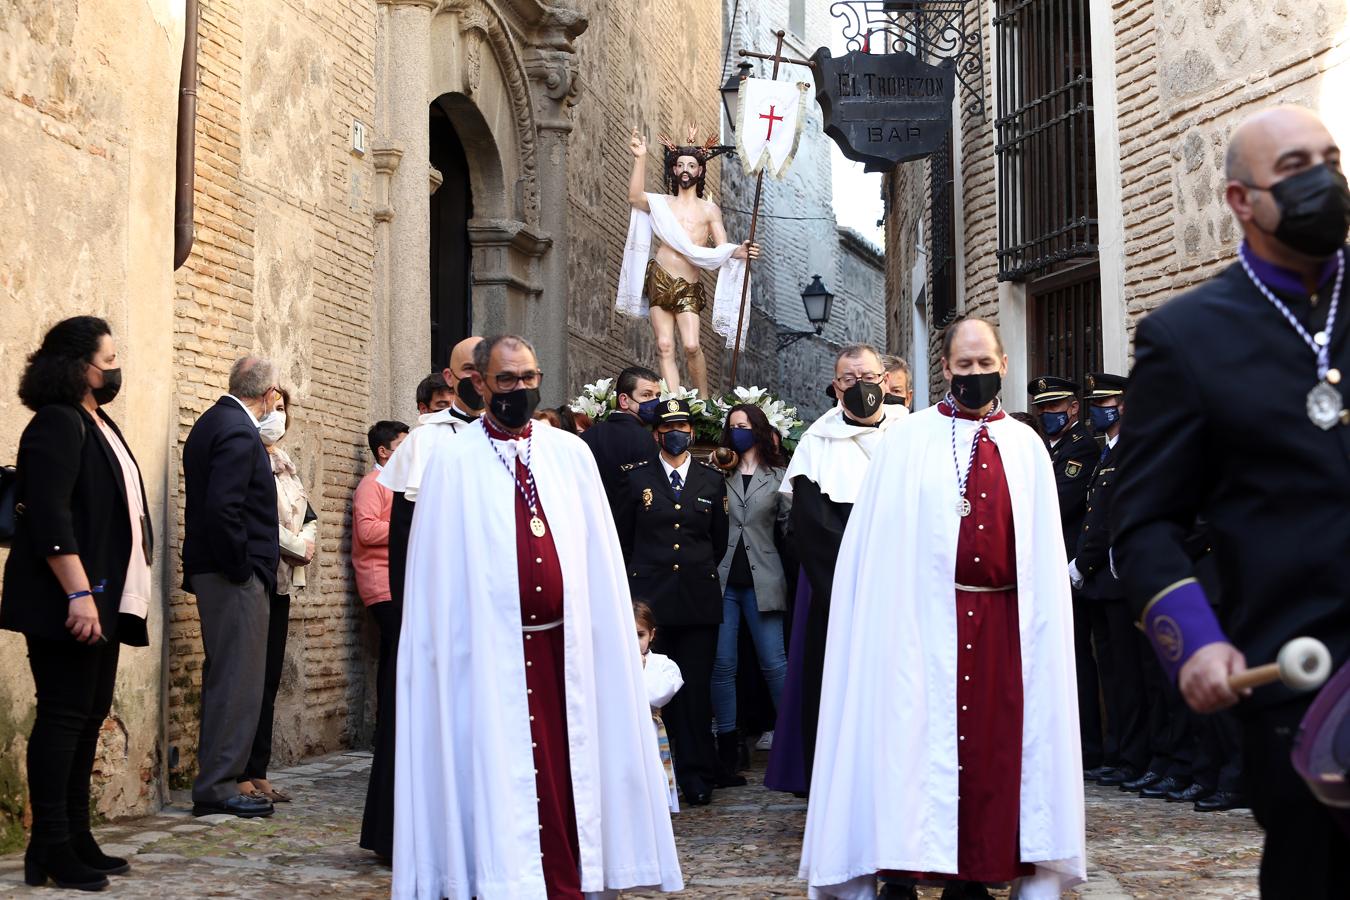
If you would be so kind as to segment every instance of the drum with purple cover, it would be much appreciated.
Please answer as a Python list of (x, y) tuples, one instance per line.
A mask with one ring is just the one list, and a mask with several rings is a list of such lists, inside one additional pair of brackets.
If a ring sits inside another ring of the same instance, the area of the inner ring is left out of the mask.
[[(1339, 810), (1350, 810), (1350, 664), (1345, 664), (1323, 687), (1302, 720), (1292, 754), (1293, 766), (1321, 803)], [(1339, 817), (1344, 827), (1350, 817), (1343, 814)]]

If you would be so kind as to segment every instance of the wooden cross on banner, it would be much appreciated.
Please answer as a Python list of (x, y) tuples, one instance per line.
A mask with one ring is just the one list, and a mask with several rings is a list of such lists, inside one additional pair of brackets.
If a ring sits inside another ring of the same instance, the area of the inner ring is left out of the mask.
[[(774, 53), (765, 54), (741, 48), (739, 56), (773, 61), (772, 78), (777, 78), (781, 64), (798, 65), (813, 69), (815, 64), (811, 61), (782, 56), (782, 51), (786, 32), (781, 29), (775, 31), (776, 45)], [(747, 256), (739, 306), (730, 377), (731, 388), (735, 389), (745, 314), (745, 305), (750, 279), (751, 261)], [(753, 243), (756, 234), (764, 174), (762, 166), (757, 176), (748, 241)], [(776, 107), (771, 105), (768, 114), (760, 114), (759, 118), (768, 120), (768, 136), (771, 137), (774, 121), (782, 121), (784, 117), (775, 115)]]

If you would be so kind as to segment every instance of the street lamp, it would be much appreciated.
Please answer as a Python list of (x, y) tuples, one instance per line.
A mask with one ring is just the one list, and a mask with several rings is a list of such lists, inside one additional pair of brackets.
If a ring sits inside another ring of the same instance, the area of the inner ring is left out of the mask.
[(821, 334), (822, 328), (829, 320), (832, 310), (834, 295), (828, 291), (817, 274), (813, 276), (809, 285), (802, 291), (801, 296), (808, 320), (814, 327), (814, 331), (788, 332), (778, 332), (778, 350), (782, 350), (804, 338)]
[(731, 131), (734, 135), (736, 128), (739, 98), (740, 83), (752, 73), (754, 67), (748, 62), (743, 61), (737, 66), (738, 72), (729, 75), (727, 81), (721, 86), (720, 91)]

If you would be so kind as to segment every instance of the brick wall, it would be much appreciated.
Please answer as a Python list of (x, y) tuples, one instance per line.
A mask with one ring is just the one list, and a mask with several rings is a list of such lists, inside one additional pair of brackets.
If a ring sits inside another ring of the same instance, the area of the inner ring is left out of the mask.
[[(174, 338), (178, 436), (172, 480), (176, 510), (164, 545), (181, 547), (181, 445), (197, 416), (226, 391), (228, 368), (242, 353), (260, 352), (277, 361), (293, 399), (290, 430), (281, 445), (293, 457), (319, 518), (320, 549), (306, 588), (293, 594), (286, 661), (276, 714), (276, 759), (280, 762), (341, 747), (366, 732), (364, 618), (348, 572), (350, 494), (365, 468), (371, 317), (371, 166), (347, 150), (351, 119), (373, 120), (374, 4), (352, 0), (202, 0), (195, 243), (191, 258), (177, 276)], [(195, 601), (177, 590), (171, 600), (168, 745), (176, 781), (194, 772), (202, 648)]]
[[(1223, 199), (1223, 159), (1229, 133), (1247, 115), (1276, 103), (1296, 103), (1317, 110), (1343, 140), (1350, 138), (1350, 124), (1339, 101), (1350, 84), (1350, 66), (1345, 65), (1344, 36), (1350, 17), (1345, 0), (1303, 6), (1287, 3), (1252, 5), (1229, 0), (1116, 0), (1111, 5), (1114, 45), (1124, 237), (1124, 295), (1127, 332), (1131, 335), (1138, 317), (1197, 282), (1207, 279), (1231, 261), (1240, 233)], [(983, 17), (987, 114), (982, 120), (963, 119), (963, 161), (959, 175), (964, 191), (965, 312), (998, 318), (996, 201), (994, 178), (993, 117), (998, 113), (989, 73), (989, 54), (994, 45), (990, 14), (994, 3), (985, 2)], [(908, 310), (898, 308), (906, 299), (911, 261), (895, 257), (907, 253), (916, 217), (926, 212), (926, 162), (899, 168), (887, 178), (888, 326), (905, 346), (909, 341)], [(930, 373), (933, 389), (941, 388), (936, 371)], [(1099, 85), (1111, 75), (1098, 71), (1095, 76)], [(935, 371), (938, 354), (929, 349)]]

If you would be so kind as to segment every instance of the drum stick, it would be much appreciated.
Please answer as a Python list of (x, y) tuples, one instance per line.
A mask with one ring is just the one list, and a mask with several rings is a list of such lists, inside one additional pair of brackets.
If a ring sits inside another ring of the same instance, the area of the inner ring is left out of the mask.
[(1259, 666), (1229, 677), (1228, 683), (1231, 690), (1238, 692), (1265, 685), (1280, 682), (1295, 690), (1304, 691), (1316, 689), (1324, 683), (1331, 673), (1331, 662), (1330, 653), (1322, 642), (1310, 637), (1300, 637), (1287, 642), (1280, 650), (1276, 662)]

